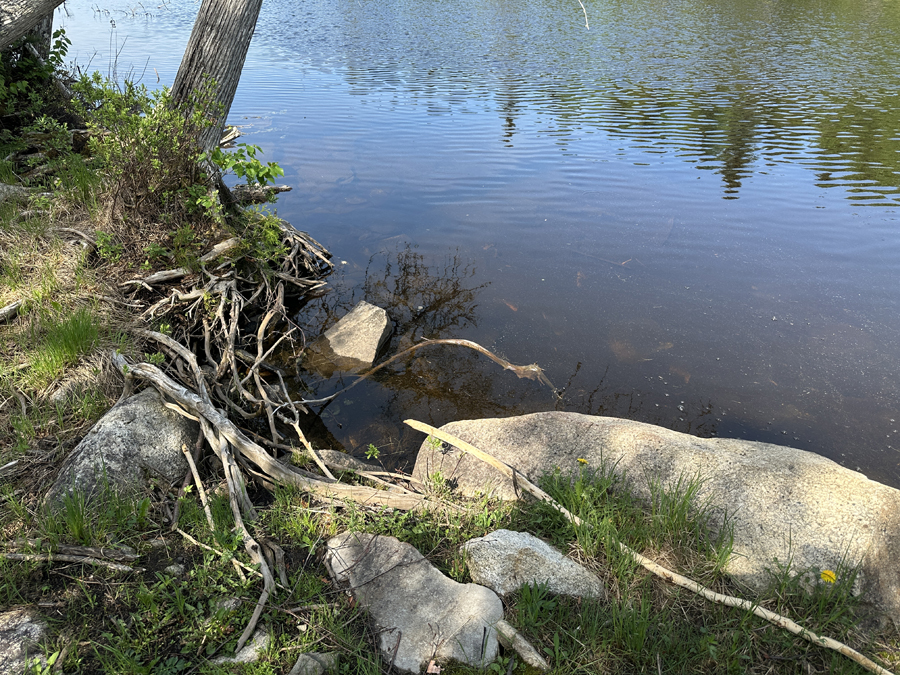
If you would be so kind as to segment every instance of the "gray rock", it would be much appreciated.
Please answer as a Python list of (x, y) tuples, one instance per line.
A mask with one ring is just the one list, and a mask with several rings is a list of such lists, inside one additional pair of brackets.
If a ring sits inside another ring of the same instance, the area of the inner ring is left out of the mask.
[(100, 419), (65, 461), (57, 479), (46, 495), (47, 503), (61, 503), (64, 495), (77, 489), (90, 498), (100, 493), (106, 485), (125, 494), (140, 492), (153, 477), (167, 485), (182, 478), (189, 467), (181, 451), (182, 443), (192, 448), (197, 436), (198, 424), (165, 407), (158, 392), (152, 387), (115, 406)]
[(259, 628), (254, 633), (250, 640), (245, 644), (243, 648), (233, 656), (229, 657), (224, 656), (213, 659), (212, 663), (219, 665), (229, 664), (250, 663), (258, 661), (262, 654), (268, 647), (270, 643), (270, 637), (264, 629)]
[(380, 350), (391, 333), (391, 322), (385, 310), (361, 300), (353, 309), (306, 349), (304, 365), (329, 377), (334, 371), (358, 372), (372, 366)]
[[(775, 561), (785, 564), (792, 560), (796, 572), (811, 568), (836, 570), (843, 558), (862, 567), (858, 583), (865, 602), (900, 624), (900, 491), (872, 481), (821, 456), (788, 447), (731, 439), (701, 439), (639, 422), (571, 413), (548, 412), (510, 418), (463, 421), (445, 425), (444, 429), (522, 471), (532, 481), (558, 466), (564, 474), (580, 471), (579, 457), (587, 460), (587, 467), (613, 466), (644, 499), (650, 496), (650, 482), (656, 480), (671, 488), (683, 477), (701, 476), (703, 484), (694, 505), (707, 501), (713, 516), (712, 525), (720, 528), (727, 519), (734, 532), (734, 550), (726, 569), (733, 578), (757, 590), (767, 586)], [(437, 470), (466, 494), (487, 491), (507, 500), (516, 498), (512, 484), (495, 470), (471, 456), (446, 446), (436, 449), (426, 442), (420, 449), (413, 475), (421, 480)]]
[(465, 554), (468, 568), (474, 582), (487, 587), (504, 597), (519, 590), (524, 584), (545, 584), (551, 593), (577, 597), (606, 598), (606, 590), (598, 577), (542, 540), (530, 534), (501, 529), (482, 537), (469, 540), (460, 548)]
[(338, 654), (333, 652), (327, 653), (313, 653), (301, 654), (295, 664), (290, 671), (288, 675), (322, 675), (325, 673), (336, 669), (338, 664)]
[(0, 203), (6, 200), (18, 200), (22, 201), (26, 200), (32, 191), (22, 186), (8, 184), (0, 182)]
[(37, 645), (45, 636), (48, 629), (46, 623), (40, 619), (37, 613), (28, 609), (17, 609), (0, 613), (0, 674), (18, 674), (26, 672), (26, 667), (34, 663), (35, 659), (41, 659), (42, 667), (46, 665), (42, 649)]
[(185, 566), (181, 564), (175, 563), (164, 568), (164, 572), (172, 576), (182, 576), (185, 572)]
[(440, 573), (415, 548), (392, 537), (347, 532), (328, 540), (325, 559), (333, 578), (339, 583), (348, 583), (353, 596), (369, 613), (383, 659), (400, 671), (418, 674), (431, 659), (442, 661), (452, 660), (468, 665), (479, 666), (494, 661), (498, 652), (497, 634), (493, 626), (503, 617), (502, 603), (496, 594), (483, 586), (457, 583)]

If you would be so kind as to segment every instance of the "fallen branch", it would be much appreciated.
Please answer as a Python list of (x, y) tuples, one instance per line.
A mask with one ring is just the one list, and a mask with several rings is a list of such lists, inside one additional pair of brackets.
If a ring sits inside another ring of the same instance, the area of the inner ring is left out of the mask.
[(505, 369), (514, 372), (518, 378), (534, 380), (546, 385), (556, 393), (555, 389), (540, 367), (536, 364), (531, 364), (520, 366), (513, 364), (480, 345), (472, 341), (461, 339), (431, 339), (419, 343), (395, 355), (378, 365), (362, 374), (347, 387), (325, 398), (312, 400), (301, 400), (300, 403), (307, 405), (325, 404), (339, 395), (348, 391), (364, 380), (396, 360), (423, 347), (440, 344), (461, 346), (480, 352)]
[(11, 560), (26, 561), (37, 561), (50, 563), (57, 562), (64, 562), (93, 565), (93, 566), (104, 567), (119, 572), (141, 572), (146, 571), (142, 568), (133, 568), (125, 565), (86, 556), (70, 555), (49, 553), (47, 554), (29, 554), (6, 552), (0, 551), (0, 557)]
[(137, 561), (140, 556), (135, 553), (116, 548), (94, 547), (67, 545), (59, 545), (52, 547), (48, 541), (34, 538), (20, 538), (7, 543), (3, 546), (12, 549), (28, 547), (40, 550), (46, 547), (51, 550), (46, 550), (47, 554), (56, 553), (77, 556), (111, 560), (128, 561)]
[[(620, 550), (653, 574), (674, 584), (691, 591), (713, 602), (745, 610), (814, 644), (839, 652), (870, 671), (882, 675), (893, 674), (850, 647), (831, 638), (818, 635), (789, 619), (761, 607), (756, 603), (741, 598), (720, 594), (688, 578), (678, 574), (648, 559), (619, 541)], [(414, 420), (404, 421), (413, 428), (431, 435), (477, 457), (499, 470), (540, 500), (547, 502), (577, 526), (585, 526), (584, 521), (570, 512), (544, 492), (535, 486), (519, 471), (470, 444), (447, 432)]]
[(255, 204), (273, 201), (276, 194), (292, 191), (292, 187), (286, 185), (256, 186), (239, 185), (231, 188), (231, 193), (234, 204)]
[(227, 418), (222, 411), (205, 402), (195, 393), (180, 385), (160, 371), (157, 367), (147, 363), (129, 364), (121, 354), (112, 353), (112, 361), (128, 375), (149, 381), (163, 394), (174, 400), (199, 417), (203, 418), (234, 447), (246, 459), (256, 465), (273, 481), (295, 486), (306, 491), (322, 496), (406, 510), (432, 509), (441, 511), (462, 509), (457, 506), (419, 495), (402, 495), (363, 486), (329, 483), (308, 478), (297, 471), (292, 467), (273, 458), (260, 446), (251, 440)]
[(0, 321), (8, 321), (14, 319), (18, 312), (24, 301), (20, 299), (15, 301), (12, 303), (0, 308)]
[(501, 644), (507, 649), (513, 650), (518, 653), (522, 660), (530, 666), (544, 672), (549, 671), (551, 666), (544, 660), (536, 649), (509, 623), (501, 619), (494, 626)]

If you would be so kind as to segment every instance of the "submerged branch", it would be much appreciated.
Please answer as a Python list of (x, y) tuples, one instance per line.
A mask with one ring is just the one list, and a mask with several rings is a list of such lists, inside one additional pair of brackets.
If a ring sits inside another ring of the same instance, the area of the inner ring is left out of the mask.
[(505, 369), (513, 372), (521, 379), (530, 379), (541, 383), (547, 386), (558, 396), (557, 391), (544, 373), (542, 368), (536, 364), (517, 366), (497, 355), (475, 342), (463, 339), (428, 339), (396, 354), (380, 364), (362, 374), (353, 382), (342, 390), (322, 399), (304, 400), (299, 401), (306, 405), (317, 405), (327, 403), (339, 395), (348, 391), (364, 380), (396, 360), (425, 346), (445, 344), (465, 347), (480, 352)]

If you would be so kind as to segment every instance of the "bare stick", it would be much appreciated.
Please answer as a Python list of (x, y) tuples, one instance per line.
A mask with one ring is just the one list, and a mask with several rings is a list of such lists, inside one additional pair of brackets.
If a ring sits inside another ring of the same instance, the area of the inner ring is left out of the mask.
[(540, 500), (548, 503), (571, 521), (581, 525), (582, 521), (576, 516), (557, 503), (552, 497), (531, 482), (521, 473), (485, 452), (449, 433), (424, 423), (413, 420), (405, 420), (406, 424), (417, 430), (431, 435), (477, 457), (495, 468), (508, 478), (512, 480), (517, 491), (519, 484)]
[[(820, 636), (787, 618), (760, 607), (758, 604), (745, 599), (720, 594), (688, 578), (671, 571), (636, 552), (619, 541), (620, 550), (655, 575), (676, 585), (689, 590), (713, 602), (745, 610), (812, 643), (841, 653), (870, 671), (882, 675), (893, 674), (845, 644), (824, 636)], [(451, 434), (414, 420), (406, 420), (406, 424), (420, 431), (424, 431), (467, 452), (496, 468), (504, 475), (518, 482), (528, 491), (540, 500), (547, 502), (566, 517), (575, 525), (584, 526), (584, 521), (568, 511), (544, 492), (525, 479), (521, 473), (485, 452)]]
[(187, 460), (196, 485), (197, 487), (207, 520), (211, 532), (215, 532), (215, 525), (204, 487), (201, 480), (194, 461), (190, 451), (186, 445), (182, 444), (182, 451)]
[(90, 557), (82, 556), (48, 553), (50, 554), (27, 554), (7, 552), (0, 552), (0, 557), (11, 560), (26, 561), (39, 561), (51, 563), (56, 562), (65, 562), (87, 564), (107, 568), (119, 572), (143, 572), (144, 568), (134, 568), (124, 565)]
[(580, 4), (584, 13), (586, 26), (586, 29), (590, 30), (589, 29), (588, 17), (587, 16), (586, 9), (582, 1), (583, 0), (579, 0), (579, 4)]
[(304, 404), (320, 404), (328, 402), (337, 396), (350, 390), (362, 381), (381, 369), (405, 355), (426, 346), (440, 344), (462, 346), (480, 352), (505, 369), (514, 372), (521, 379), (530, 379), (543, 383), (556, 393), (555, 388), (537, 364), (530, 364), (522, 366), (518, 366), (496, 355), (491, 351), (472, 341), (461, 339), (434, 339), (421, 342), (395, 355), (361, 375), (347, 387), (323, 399), (311, 400), (300, 400)]
[(12, 320), (17, 314), (19, 309), (24, 301), (20, 299), (10, 304), (0, 308), (0, 321), (5, 321)]

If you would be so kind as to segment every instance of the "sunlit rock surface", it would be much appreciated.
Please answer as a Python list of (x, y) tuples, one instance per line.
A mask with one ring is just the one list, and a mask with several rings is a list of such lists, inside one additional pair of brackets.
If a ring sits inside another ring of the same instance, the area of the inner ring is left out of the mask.
[(330, 376), (334, 371), (359, 372), (372, 366), (380, 350), (391, 333), (391, 322), (385, 310), (362, 300), (345, 316), (325, 332), (322, 336), (307, 347), (305, 354), (304, 367), (319, 372), (325, 376)]
[(26, 667), (33, 663), (36, 658), (40, 659), (42, 666), (46, 666), (43, 650), (38, 643), (45, 637), (48, 629), (47, 625), (33, 609), (16, 609), (0, 613), (0, 673), (18, 673), (32, 672)]
[[(861, 564), (857, 587), (865, 602), (900, 624), (900, 492), (810, 452), (770, 444), (732, 439), (702, 439), (640, 422), (572, 413), (548, 412), (509, 418), (459, 421), (441, 428), (517, 468), (533, 482), (558, 467), (565, 475), (606, 464), (625, 478), (637, 494), (648, 499), (653, 480), (671, 488), (698, 475), (703, 482), (693, 504), (708, 503), (716, 529), (726, 522), (733, 528), (734, 548), (726, 570), (735, 579), (759, 590), (769, 583), (768, 569), (792, 561), (794, 572), (838, 570), (842, 560)], [(517, 498), (511, 482), (491, 467), (445, 444), (437, 449), (425, 441), (419, 451), (413, 475), (421, 480), (436, 471), (467, 495), (486, 491), (505, 499)]]
[(111, 489), (126, 493), (135, 493), (146, 487), (153, 478), (167, 485), (183, 478), (188, 466), (181, 449), (182, 445), (193, 446), (198, 434), (198, 425), (165, 406), (160, 394), (152, 387), (115, 406), (100, 419), (65, 461), (55, 482), (46, 495), (47, 503), (60, 504), (67, 493), (77, 489), (89, 498), (97, 495), (108, 485)]
[(519, 590), (524, 584), (545, 584), (548, 591), (554, 594), (606, 599), (606, 591), (600, 579), (594, 574), (573, 560), (565, 556), (542, 540), (528, 533), (502, 529), (468, 541), (462, 547), (470, 574), (474, 582), (487, 587), (504, 597)]
[(392, 537), (360, 533), (346, 532), (328, 540), (325, 559), (331, 573), (337, 582), (348, 586), (355, 599), (368, 611), (383, 659), (399, 671), (419, 674), (432, 658), (439, 662), (454, 661), (473, 666), (482, 666), (496, 660), (499, 644), (494, 626), (503, 617), (502, 602), (493, 591), (477, 584), (460, 584), (442, 574), (413, 547)]

